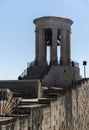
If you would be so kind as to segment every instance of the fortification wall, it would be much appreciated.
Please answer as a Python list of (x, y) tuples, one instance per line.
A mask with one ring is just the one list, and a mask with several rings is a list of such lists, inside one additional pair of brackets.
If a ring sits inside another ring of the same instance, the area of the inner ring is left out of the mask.
[(30, 126), (30, 121), (29, 123), (30, 114), (29, 116), (27, 115), (22, 115), (24, 116), (19, 117), (21, 116), (13, 117), (2, 117), (2, 120), (0, 117), (0, 130), (21, 130), (19, 129), (24, 130), (29, 130)]
[(87, 79), (83, 80), (82, 80), (79, 82), (78, 83), (75, 87), (74, 85), (74, 89), (72, 89), (72, 119), (73, 129), (76, 130), (88, 130), (89, 128), (89, 80)]
[(39, 106), (35, 107), (34, 105), (29, 108), (29, 114), (26, 115), (26, 114), (21, 117), (14, 117), (10, 119), (8, 117), (8, 122), (5, 121), (5, 125), (3, 120), (2, 124), (0, 121), (1, 124), (0, 126), (1, 128), (1, 130), (7, 130), (9, 127), (9, 130), (17, 130), (21, 129), (26, 130), (41, 130), (39, 129), (46, 130), (66, 130), (66, 115), (65, 102), (65, 98), (66, 97), (62, 96), (56, 100), (51, 99), (53, 100), (47, 105), (46, 103), (44, 106), (38, 107)]
[[(87, 79), (85, 79), (78, 82), (69, 88), (64, 91), (64, 93), (58, 95), (60, 96), (55, 99), (52, 98), (48, 104), (45, 102), (40, 102), (37, 104), (41, 103), (41, 106), (37, 105), (35, 106), (34, 104), (26, 108), (29, 109), (29, 114), (23, 118), (22, 119), (18, 117), (19, 118), (13, 118), (13, 126), (11, 126), (11, 123), (9, 120), (8, 126), (10, 126), (9, 128), (12, 128), (9, 130), (17, 130), (21, 129), (26, 130), (41, 130), (39, 129), (46, 130), (88, 130), (89, 128), (89, 80)], [(3, 121), (1, 127), (3, 127), (4, 126)], [(42, 104), (42, 103), (44, 103), (43, 107)], [(3, 130), (7, 130), (5, 129), (0, 129)]]
[(9, 80), (3, 81), (5, 80), (1, 81), (0, 82), (0, 88), (7, 88), (11, 90), (13, 93), (14, 91), (14, 96), (25, 98), (30, 98), (28, 99), (41, 97), (41, 84), (39, 80)]

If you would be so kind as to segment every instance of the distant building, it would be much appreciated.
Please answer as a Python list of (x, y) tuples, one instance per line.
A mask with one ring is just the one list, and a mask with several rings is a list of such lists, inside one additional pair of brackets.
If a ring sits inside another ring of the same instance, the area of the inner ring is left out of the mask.
[[(36, 41), (35, 50), (35, 61), (28, 64), (27, 68), (18, 78), (18, 80), (12, 80), (0, 81), (0, 130), (88, 130), (89, 128), (89, 79), (81, 79), (79, 68), (79, 66), (77, 62), (71, 60), (71, 37), (70, 39), (71, 31), (71, 26), (74, 22), (69, 19), (62, 17), (46, 16), (36, 19), (33, 21), (36, 27), (35, 30), (35, 37)], [(50, 58), (48, 63), (47, 54), (47, 47), (51, 48), (50, 49)], [(58, 54), (58, 47), (60, 47), (60, 57)]]

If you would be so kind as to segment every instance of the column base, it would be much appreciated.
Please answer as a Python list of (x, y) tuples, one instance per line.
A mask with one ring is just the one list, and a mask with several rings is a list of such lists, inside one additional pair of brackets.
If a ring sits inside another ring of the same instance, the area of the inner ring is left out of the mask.
[(58, 61), (56, 60), (52, 60), (51, 62), (50, 60), (50, 65), (58, 65)]
[(35, 60), (35, 66), (47, 66), (47, 61), (42, 59), (43, 60)]
[(60, 57), (60, 65), (63, 66), (69, 66), (67, 62), (67, 57)]

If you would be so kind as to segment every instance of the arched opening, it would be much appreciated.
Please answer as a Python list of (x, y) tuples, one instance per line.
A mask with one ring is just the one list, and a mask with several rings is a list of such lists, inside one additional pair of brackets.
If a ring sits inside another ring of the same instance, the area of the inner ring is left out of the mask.
[(60, 64), (60, 46), (61, 42), (60, 44), (61, 37), (61, 34), (59, 28), (57, 31), (57, 54), (58, 60), (58, 64)]
[(47, 46), (47, 62), (49, 66), (50, 63), (50, 46)]
[[(47, 63), (49, 66), (51, 58), (51, 53), (52, 39), (52, 29), (48, 28), (46, 29), (45, 30), (45, 34), (44, 32), (45, 36), (45, 40), (46, 50), (46, 57)], [(60, 63), (59, 59), (60, 61), (60, 44), (61, 36), (60, 29), (58, 29), (57, 32), (57, 42), (56, 40), (57, 44), (57, 51), (58, 65)]]
[(58, 64), (60, 64), (60, 46), (57, 46), (57, 54), (58, 60)]
[(52, 30), (48, 28), (49, 29), (45, 29), (45, 38), (46, 50), (46, 57), (48, 65), (50, 64), (50, 48), (52, 44)]

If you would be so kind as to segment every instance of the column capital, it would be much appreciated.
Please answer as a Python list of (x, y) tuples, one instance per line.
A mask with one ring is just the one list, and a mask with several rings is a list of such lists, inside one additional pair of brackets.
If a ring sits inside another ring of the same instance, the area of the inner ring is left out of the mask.
[(60, 29), (61, 36), (63, 34), (70, 34), (72, 32), (70, 30), (66, 30), (62, 29), (64, 30)]
[(61, 35), (66, 35), (67, 31), (65, 30), (60, 30)]
[(53, 30), (58, 30), (58, 28), (54, 27), (50, 28)]
[(71, 34), (71, 31), (70, 30), (66, 30), (67, 35), (68, 34)]

